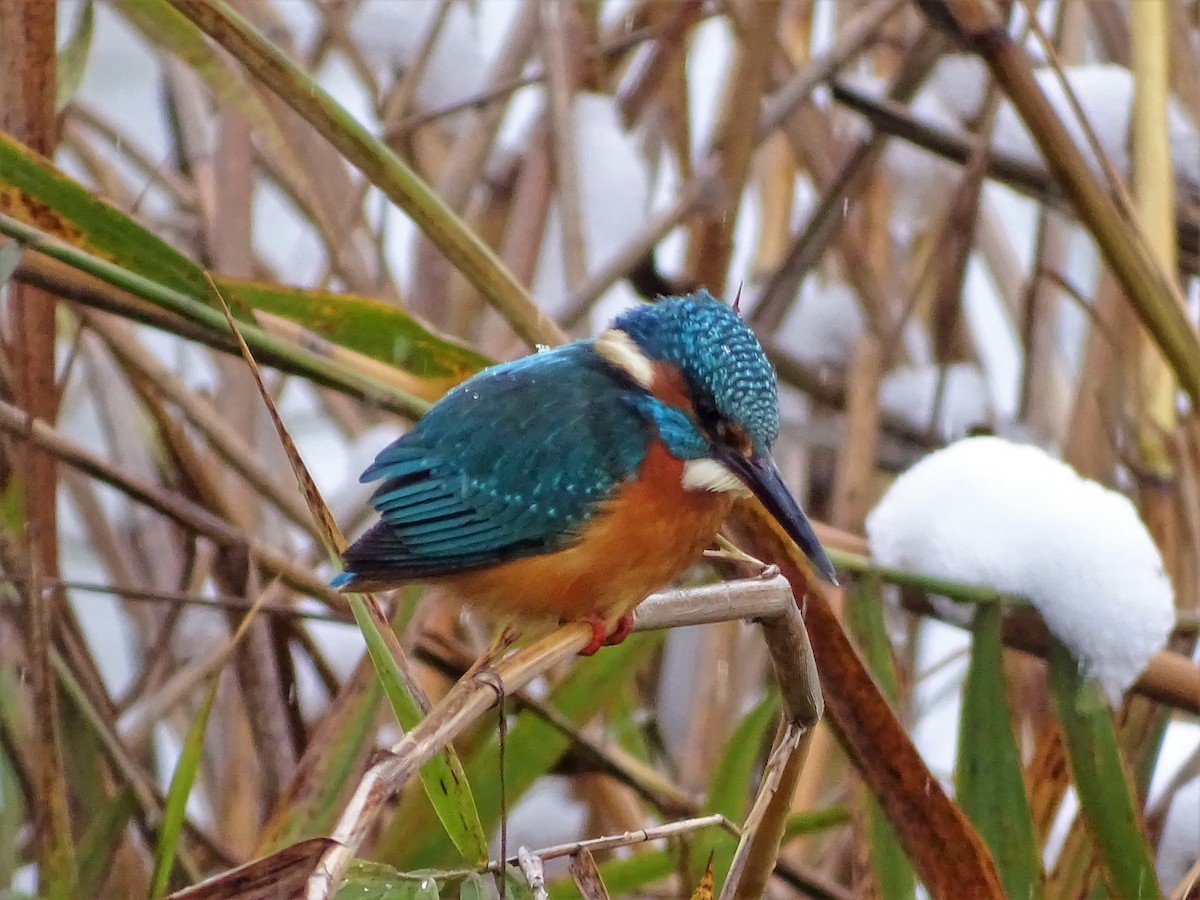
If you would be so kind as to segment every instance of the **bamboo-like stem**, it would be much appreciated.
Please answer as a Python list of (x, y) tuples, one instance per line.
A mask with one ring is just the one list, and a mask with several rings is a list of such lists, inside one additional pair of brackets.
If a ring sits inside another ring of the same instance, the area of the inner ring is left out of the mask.
[[(1130, 7), (1134, 87), (1131, 128), (1134, 197), (1138, 217), (1151, 251), (1165, 272), (1176, 271), (1174, 203), (1175, 190), (1167, 114), (1169, 95), (1170, 3), (1134, 3)], [(1137, 427), (1143, 463), (1159, 477), (1169, 477), (1174, 466), (1165, 439), (1176, 426), (1176, 384), (1170, 369), (1150, 341), (1143, 344), (1140, 355), (1141, 391), (1140, 405), (1145, 420)]]

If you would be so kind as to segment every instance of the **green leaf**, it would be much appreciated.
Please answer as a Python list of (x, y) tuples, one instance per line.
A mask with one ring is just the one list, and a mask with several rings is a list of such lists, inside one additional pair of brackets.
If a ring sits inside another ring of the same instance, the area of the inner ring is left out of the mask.
[(1097, 847), (1105, 880), (1111, 895), (1128, 899), (1157, 897), (1161, 894), (1130, 774), (1119, 752), (1116, 734), (1108, 707), (1097, 685), (1084, 677), (1071, 653), (1060, 641), (1052, 638), (1048, 658), (1051, 688), (1079, 798), (1081, 814)]
[[(883, 695), (894, 705), (899, 695), (899, 688), (884, 620), (879, 576), (873, 574), (860, 578), (847, 601), (847, 624), (866, 663)], [(870, 795), (865, 799), (868, 839), (871, 850), (871, 870), (884, 900), (906, 900), (915, 896), (916, 880), (912, 867), (891, 825), (875, 797)]]
[[(488, 855), (487, 840), (468, 778), (453, 747), (447, 747), (431, 758), (420, 770), (419, 776), (428, 798), (454, 845), (467, 861), (476, 864), (486, 862)], [(366, 609), (361, 595), (350, 593), (347, 597), (354, 616), (367, 644), (367, 648), (399, 723), (408, 732), (424, 717), (426, 711), (418, 704), (408, 689), (408, 680), (387, 646)]]
[(0, 132), (0, 211), (126, 269), (196, 298), (205, 297), (209, 291), (201, 268), (124, 214), (60, 172), (47, 160)]
[(92, 0), (87, 0), (80, 7), (71, 35), (66, 43), (57, 53), (56, 90), (55, 111), (59, 114), (70, 104), (78, 90), (89, 58), (93, 35), (94, 15), (94, 5)]
[(401, 872), (389, 866), (357, 859), (352, 862), (345, 878), (335, 894), (335, 900), (440, 900), (442, 886), (457, 884), (469, 877), (477, 877), (474, 873), (427, 871)]
[(492, 363), (488, 358), (468, 347), (439, 336), (412, 316), (393, 304), (360, 296), (225, 278), (218, 282), (227, 299), (240, 302), (253, 309), (281, 316), (299, 324), (335, 343), (421, 377), (443, 381), (447, 389)]
[(153, 898), (161, 897), (166, 893), (177, 850), (178, 840), (186, 815), (186, 804), (197, 773), (202, 755), (205, 731), (217, 690), (218, 680), (213, 678), (201, 706), (191, 724), (184, 741), (179, 759), (175, 768), (167, 795), (155, 855), (155, 862), (149, 895)]
[(833, 806), (828, 808), (793, 814), (789, 817), (785, 826), (782, 844), (785, 844), (799, 836), (811, 834), (848, 824), (851, 820), (850, 810), (844, 806)]
[[(577, 665), (564, 680), (555, 686), (545, 702), (566, 719), (580, 727), (608, 705), (637, 674), (643, 661), (661, 644), (661, 634), (637, 634)], [(509, 809), (537, 779), (548, 772), (569, 748), (570, 738), (534, 713), (522, 712), (508, 729), (505, 742), (504, 788)], [(376, 850), (378, 856), (408, 868), (432, 864), (445, 855), (440, 836), (423, 824), (427, 818), (420, 807), (420, 798), (409, 795), (402, 801), (389, 832), (382, 837)], [(465, 766), (484, 828), (491, 832), (501, 820), (500, 749), (494, 736), (469, 756)]]
[[(48, 257), (57, 260), (149, 302), (188, 323), (198, 325), (211, 336), (215, 346), (228, 347), (228, 325), (222, 312), (192, 297), (70, 246), (46, 239), (44, 233), (0, 212), (0, 232), (15, 238)], [(254, 325), (242, 324), (239, 329), (243, 338), (261, 363), (305, 377), (318, 384), (339, 390), (349, 395), (370, 400), (381, 407), (417, 419), (429, 408), (427, 402), (375, 377), (375, 373), (365, 373), (338, 360), (318, 355), (306, 347), (269, 333)], [(165, 323), (158, 315), (145, 317), (139, 308), (124, 310), (130, 318), (159, 327), (170, 328), (174, 323), (171, 315)], [(193, 329), (183, 332), (195, 338)]]
[[(730, 735), (707, 792), (705, 812), (709, 814), (720, 813), (736, 825), (741, 824), (751, 792), (753, 776), (778, 716), (779, 696), (772, 691), (744, 716)], [(737, 847), (737, 839), (724, 830), (713, 828), (696, 834), (691, 847), (692, 883), (699, 882), (711, 854), (718, 882), (723, 883)]]
[(492, 893), (488, 891), (487, 884), (479, 874), (471, 872), (463, 881), (459, 889), (459, 900), (490, 900)]
[(0, 741), (0, 884), (10, 885), (14, 872), (24, 863), (24, 856), (22, 832), (28, 821), (24, 789), (17, 766), (9, 754), (23, 730), (20, 726), (20, 678), (15, 664), (0, 666), (0, 734), (4, 739)]
[(980, 605), (975, 612), (971, 658), (964, 685), (955, 779), (957, 799), (993, 854), (1007, 896), (1036, 899), (1044, 894), (1043, 873), (1024, 781), (1020, 752), (1012, 728), (1005, 689), (1003, 665), (1002, 610), (998, 605)]

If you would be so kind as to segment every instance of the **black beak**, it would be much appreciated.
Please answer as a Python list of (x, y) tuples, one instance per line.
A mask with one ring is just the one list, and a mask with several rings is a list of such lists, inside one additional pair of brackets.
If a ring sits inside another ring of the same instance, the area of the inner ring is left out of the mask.
[(760, 501), (809, 559), (820, 576), (832, 584), (838, 584), (834, 567), (824, 551), (805, 514), (787, 487), (777, 467), (769, 456), (757, 455), (746, 457), (734, 450), (722, 455), (722, 461)]

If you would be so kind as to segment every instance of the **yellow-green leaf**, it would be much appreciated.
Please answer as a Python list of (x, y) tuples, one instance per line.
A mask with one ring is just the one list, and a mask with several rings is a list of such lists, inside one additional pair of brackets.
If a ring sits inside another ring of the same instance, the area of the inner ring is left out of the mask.
[(213, 678), (200, 708), (190, 726), (171, 780), (165, 803), (162, 824), (159, 830), (159, 838), (155, 853), (155, 865), (149, 894), (151, 898), (161, 897), (165, 894), (175, 859), (178, 842), (186, 814), (186, 804), (199, 767), (203, 749), (205, 731), (216, 693), (218, 682)]

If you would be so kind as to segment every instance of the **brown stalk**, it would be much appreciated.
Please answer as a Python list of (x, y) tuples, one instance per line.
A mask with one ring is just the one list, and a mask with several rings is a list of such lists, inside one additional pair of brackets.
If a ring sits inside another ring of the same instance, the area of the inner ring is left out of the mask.
[[(249, 754), (239, 755), (222, 767), (222, 777), (229, 778), (235, 765), (245, 769), (240, 775), (257, 789), (227, 798), (235, 802), (248, 802), (261, 796), (269, 806), (287, 781), (296, 759), (287, 731), (282, 676), (270, 647), (269, 622), (258, 618), (250, 624), (246, 638), (237, 645), (233, 655), (237, 691), (243, 703), (244, 723), (252, 739)], [(255, 527), (249, 512), (257, 506), (251, 502), (238, 503), (223, 486), (212, 458), (197, 451), (154, 397), (144, 392), (142, 397), (188, 494), (193, 494), (205, 509), (249, 532)], [(218, 553), (212, 574), (221, 590), (237, 596), (261, 595), (256, 586), (257, 577), (249, 559), (239, 548)], [(246, 617), (238, 610), (225, 610), (230, 630), (235, 630)], [(237, 822), (258, 821), (262, 813), (232, 819)], [(257, 767), (249, 762), (257, 756)]]
[(630, 237), (627, 243), (614, 257), (595, 268), (591, 275), (575, 287), (567, 299), (565, 309), (560, 319), (565, 329), (572, 330), (581, 326), (585, 318), (602, 295), (620, 278), (625, 277), (647, 258), (659, 242), (693, 212), (715, 188), (715, 175), (710, 174), (693, 179), (669, 206), (654, 215)]
[[(81, 723), (91, 728), (98, 739), (99, 749), (113, 769), (119, 783), (128, 787), (137, 802), (141, 829), (148, 842), (155, 842), (163, 814), (164, 802), (153, 779), (126, 750), (110, 726), (87, 701), (84, 690), (79, 684), (67, 663), (56, 653), (51, 657), (59, 686), (74, 709), (79, 713)], [(196, 839), (217, 859), (228, 860), (233, 857), (224, 848), (189, 822), (185, 821), (184, 828), (189, 838)], [(199, 867), (194, 856), (188, 848), (180, 846), (179, 861), (185, 872), (192, 874), (199, 872)]]
[(792, 807), (792, 799), (804, 768), (816, 726), (824, 711), (819, 674), (804, 620), (793, 596), (783, 613), (759, 620), (781, 689), (786, 714), (775, 743), (775, 748), (763, 773), (755, 800), (743, 826), (741, 838), (722, 891), (722, 898), (763, 896), (768, 879), (775, 870), (787, 819)]
[[(41, 578), (58, 575), (58, 545), (56, 511), (56, 468), (54, 458), (29, 443), (19, 443), (15, 449), (15, 472), (1, 472), (5, 487), (19, 490), (26, 521), (20, 539), (30, 546), (23, 599), (29, 688), (38, 711), (31, 734), (36, 747), (35, 833), (41, 888), (52, 898), (67, 898), (76, 890), (76, 872), (56, 693), (50, 662), (51, 646), (62, 599), (58, 593), (41, 589)], [(56, 93), (56, 5), (29, 0), (1, 0), (0, 21), (5, 23), (6, 38), (0, 42), (0, 128), (37, 151), (50, 156), (57, 141), (54, 105)], [(59, 389), (55, 382), (55, 298), (32, 286), (11, 285), (2, 325), (5, 349), (12, 366), (15, 403), (29, 416), (52, 422), (58, 417)]]
[[(310, 881), (307, 897), (314, 899), (331, 897), (354, 853), (361, 844), (390, 796), (423, 764), (496, 702), (497, 696), (508, 696), (581, 649), (590, 637), (590, 627), (583, 623), (571, 623), (502, 659), (486, 653), (412, 731), (388, 751), (381, 751), (358, 787), (332, 837), (338, 844), (326, 854)], [(777, 665), (788, 716), (799, 722), (810, 722), (821, 713), (813, 668), (804, 664), (803, 646), (807, 643), (794, 601), (766, 583), (758, 594), (775, 611), (763, 628)], [(692, 621), (706, 621), (705, 616), (694, 614), (698, 606), (709, 610), (710, 621), (731, 616), (741, 618), (747, 611), (729, 604), (733, 586), (720, 585), (705, 592), (692, 592), (681, 598), (669, 594), (643, 602), (638, 611), (664, 622), (675, 621), (679, 611), (657, 612), (656, 606), (674, 606), (682, 599), (693, 611)]]
[[(869, 330), (880, 335), (892, 335), (896, 330), (897, 314), (892, 311), (889, 299), (889, 281), (895, 277), (876, 268), (875, 259), (868, 249), (860, 217), (854, 207), (847, 206), (838, 211), (842, 226), (832, 238), (842, 260), (846, 281), (859, 298)], [(813, 107), (806, 107), (799, 110), (785, 125), (785, 134), (797, 157), (803, 161), (816, 188), (824, 193), (830, 191), (838, 174), (835, 159), (839, 154), (838, 144), (828, 119)], [(772, 284), (790, 263), (786, 257), (767, 280), (764, 291), (772, 290)], [(794, 254), (799, 245), (795, 239), (789, 245), (787, 254)], [(896, 342), (888, 341), (889, 353), (898, 353), (890, 347)], [(790, 308), (794, 296), (784, 309)]]
[(658, 28), (658, 37), (633, 63), (615, 92), (615, 100), (627, 127), (641, 119), (667, 79), (670, 70), (685, 51), (686, 36), (700, 20), (703, 13), (703, 4), (697, 0), (683, 0), (674, 4), (648, 3), (643, 10), (650, 20), (649, 26)]
[(577, 130), (574, 103), (577, 76), (572, 68), (571, 51), (579, 46), (578, 9), (566, 0), (540, 4), (540, 19), (543, 53), (548, 74), (549, 133), (554, 162), (554, 181), (561, 222), (562, 246), (568, 288), (573, 289), (585, 279), (588, 271), (583, 223), (582, 199), (580, 189), (579, 149), (576, 145)]
[(143, 192), (153, 184), (165, 191), (170, 197), (174, 208), (181, 212), (191, 211), (197, 202), (193, 186), (171, 168), (154, 159), (140, 146), (135, 138), (122, 132), (100, 112), (86, 105), (73, 103), (65, 113), (65, 127), (67, 135), (77, 137), (82, 144), (85, 133), (92, 132), (119, 153), (145, 181)]
[(553, 165), (550, 142), (545, 116), (532, 128), (520, 165), (505, 234), (500, 242), (502, 259), (511, 267), (515, 275), (527, 283), (532, 283), (544, 239), (551, 200), (550, 182)]
[(742, 4), (738, 10), (742, 18), (736, 53), (725, 82), (709, 153), (717, 162), (721, 192), (714, 207), (706, 211), (691, 233), (688, 270), (696, 281), (720, 292), (725, 286), (742, 192), (749, 173), (752, 156), (759, 139), (754, 129), (746, 127), (746, 122), (756, 122), (762, 98), (768, 86), (769, 68), (775, 45), (775, 33), (781, 7), (780, 0), (757, 0)]
[[(449, 17), (453, 0), (441, 0), (432, 20), (429, 24), (420, 46), (412, 61), (388, 92), (372, 91), (371, 95), (380, 97), (378, 105), (381, 131), (386, 135), (389, 143), (393, 143), (393, 136), (396, 126), (408, 117), (415, 103), (417, 92), (424, 77)], [(359, 48), (342, 28), (339, 45), (351, 48), (357, 53)]]

